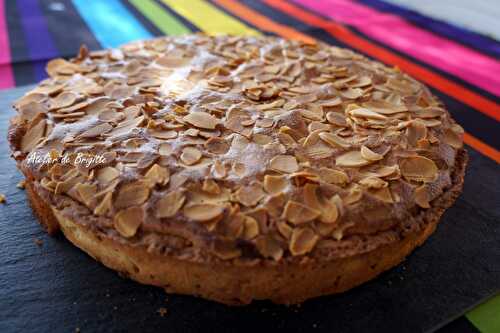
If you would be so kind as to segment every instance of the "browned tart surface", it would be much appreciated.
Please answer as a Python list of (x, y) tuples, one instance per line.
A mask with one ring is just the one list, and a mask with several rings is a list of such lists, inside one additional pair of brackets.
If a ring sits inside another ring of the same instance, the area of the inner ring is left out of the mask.
[[(11, 127), (10, 142), (18, 164), (43, 200), (66, 217), (98, 235), (134, 247), (145, 247), (149, 253), (172, 256), (189, 262), (219, 262), (250, 265), (275, 265), (283, 262), (326, 261), (368, 252), (404, 238), (406, 232), (421, 228), (422, 219), (414, 218), (432, 207), (432, 202), (449, 189), (462, 149), (462, 130), (425, 86), (397, 70), (369, 60), (351, 51), (321, 44), (311, 45), (276, 38), (214, 37), (197, 35), (135, 42), (116, 49), (89, 53), (83, 47), (78, 57), (69, 61), (58, 59), (49, 62), (47, 69), (50, 77), (15, 103), (18, 114)], [(34, 157), (48, 154), (58, 162), (42, 163)]]

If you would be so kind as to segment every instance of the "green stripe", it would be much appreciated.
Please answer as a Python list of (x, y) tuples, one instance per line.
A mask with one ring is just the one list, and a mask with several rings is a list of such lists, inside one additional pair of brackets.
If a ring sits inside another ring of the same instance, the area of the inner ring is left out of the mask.
[(483, 333), (496, 333), (500, 332), (500, 295), (499, 295), (478, 306), (466, 314), (467, 319), (480, 331)]
[(167, 35), (180, 35), (184, 34), (191, 33), (190, 29), (186, 27), (183, 23), (174, 16), (167, 11), (158, 4), (152, 0), (130, 0), (128, 1), (149, 20), (162, 32)]

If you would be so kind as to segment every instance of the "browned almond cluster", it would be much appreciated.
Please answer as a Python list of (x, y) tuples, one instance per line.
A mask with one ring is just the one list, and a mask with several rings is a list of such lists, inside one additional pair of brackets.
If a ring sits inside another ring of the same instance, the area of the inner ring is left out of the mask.
[[(36, 176), (38, 184), (55, 202), (64, 197), (85, 208), (90, 221), (111, 236), (144, 244), (152, 251), (176, 250), (215, 256), (223, 260), (253, 258), (276, 260), (287, 257), (314, 255), (318, 249), (376, 234), (389, 228), (397, 229), (410, 211), (425, 209), (449, 186), (457, 150), (461, 148), (463, 131), (424, 86), (406, 75), (347, 50), (320, 44), (313, 45), (270, 37), (261, 38), (195, 35), (130, 43), (118, 49), (89, 52), (83, 46), (77, 58), (51, 60), (46, 68), (51, 77), (14, 103), (19, 115), (17, 121), (25, 131), (14, 155)], [(50, 156), (54, 163), (32, 163), (35, 154)]]

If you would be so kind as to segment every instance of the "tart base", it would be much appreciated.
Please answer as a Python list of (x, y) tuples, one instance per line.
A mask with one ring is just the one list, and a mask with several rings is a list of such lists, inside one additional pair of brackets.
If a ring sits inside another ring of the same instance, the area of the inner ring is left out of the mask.
[(150, 253), (144, 247), (133, 247), (108, 238), (100, 237), (83, 226), (65, 217), (41, 199), (28, 177), (26, 188), (29, 200), (41, 224), (51, 233), (60, 229), (69, 241), (106, 266), (141, 283), (158, 286), (170, 293), (193, 295), (231, 305), (247, 304), (254, 300), (269, 299), (275, 303), (288, 304), (300, 303), (310, 298), (343, 292), (374, 278), (381, 273), (397, 265), (418, 246), (422, 244), (434, 231), (444, 211), (451, 206), (462, 191), (467, 155), (466, 151), (462, 149), (458, 153), (451, 187), (431, 203), (431, 208), (421, 212), (419, 218), (423, 221), (422, 227), (408, 233), (400, 240), (379, 247), (369, 252), (325, 262), (310, 261), (300, 263), (278, 262), (274, 265), (259, 265), (243, 267), (220, 262), (196, 263), (185, 261), (166, 255)]

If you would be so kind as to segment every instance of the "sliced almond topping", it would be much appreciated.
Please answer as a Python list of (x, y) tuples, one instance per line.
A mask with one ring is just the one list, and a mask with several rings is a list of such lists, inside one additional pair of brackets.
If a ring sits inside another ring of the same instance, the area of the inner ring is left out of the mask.
[(461, 134), (451, 130), (452, 129), (446, 129), (444, 132), (443, 141), (454, 148), (458, 149), (462, 148), (463, 144), (463, 140)]
[(374, 162), (364, 158), (363, 157), (360, 151), (351, 151), (337, 157), (336, 160), (336, 165), (342, 167), (361, 167)]
[(347, 125), (348, 125), (344, 115), (336, 112), (328, 112), (326, 116), (328, 122), (334, 125), (341, 127), (347, 127)]
[(339, 148), (338, 147), (347, 149), (352, 145), (346, 140), (334, 134), (327, 132), (321, 132), (323, 133), (319, 133), (319, 137), (325, 142), (329, 144), (335, 148)]
[(120, 211), (115, 215), (114, 222), (114, 226), (117, 231), (124, 237), (128, 238), (132, 237), (136, 234), (138, 229), (142, 223), (143, 217), (143, 211), (141, 207), (131, 207)]
[(215, 129), (218, 123), (219, 125), (219, 120), (215, 117), (207, 113), (203, 112), (194, 112), (187, 115), (183, 118), (184, 121), (194, 126), (205, 129)]
[(383, 187), (387, 187), (388, 185), (389, 184), (385, 181), (377, 177), (366, 177), (368, 178), (364, 178), (358, 182), (360, 184), (369, 188), (372, 188), (379, 189)]
[(267, 193), (272, 194), (277, 194), (282, 192), (285, 190), (289, 183), (285, 176), (276, 176), (266, 175), (264, 178), (264, 188)]
[(221, 190), (219, 186), (215, 180), (206, 178), (208, 179), (205, 179), (202, 186), (202, 190), (208, 193), (213, 194), (220, 194), (221, 192)]
[(39, 143), (43, 136), (45, 132), (46, 125), (46, 121), (44, 120), (40, 120), (36, 125), (30, 128), (22, 138), (20, 147), (22, 151), (26, 153), (29, 152)]
[(146, 201), (149, 196), (150, 191), (148, 182), (142, 181), (136, 181), (134, 182), (125, 184), (119, 189), (117, 197), (113, 205), (118, 209), (133, 206), (140, 205)]
[(385, 116), (380, 114), (369, 109), (363, 108), (359, 108), (348, 111), (348, 112), (351, 116), (355, 117), (371, 119), (380, 120), (385, 120), (388, 118)]
[(202, 155), (202, 154), (197, 148), (189, 146), (184, 148), (180, 157), (180, 158), (184, 164), (188, 165), (192, 165), (197, 163), (201, 159)]
[(295, 228), (292, 233), (289, 246), (289, 249), (293, 256), (303, 255), (311, 251), (314, 247), (319, 239), (319, 236), (315, 234), (311, 228), (306, 227), (304, 228)]
[(394, 203), (394, 200), (390, 190), (389, 187), (382, 187), (382, 188), (371, 191), (371, 194), (383, 202), (388, 203)]
[(292, 224), (296, 225), (312, 221), (313, 220), (320, 216), (321, 212), (320, 211), (307, 206), (301, 203), (291, 200), (289, 200), (285, 206), (283, 214), (286, 219)]
[(148, 171), (145, 175), (145, 178), (150, 181), (152, 185), (157, 184), (162, 185), (166, 185), (170, 178), (169, 170), (157, 164), (154, 164)]
[(166, 218), (173, 217), (180, 209), (183, 205), (185, 201), (186, 197), (182, 191), (174, 190), (161, 198), (157, 201), (156, 206), (156, 216), (159, 218)]
[(287, 155), (277, 155), (270, 160), (270, 168), (273, 170), (280, 172), (287, 173), (291, 173), (295, 172), (299, 170), (299, 167), (296, 159), (295, 156)]
[(104, 215), (110, 211), (112, 207), (112, 191), (111, 191), (107, 193), (94, 210), (94, 214), (99, 216), (103, 216)]
[(349, 190), (349, 192), (347, 196), (343, 199), (343, 203), (345, 203), (347, 205), (353, 204), (359, 201), (360, 201), (363, 196), (363, 192), (362, 188), (358, 185), (354, 184)]
[(109, 124), (108, 123), (104, 123), (95, 126), (85, 131), (79, 135), (78, 134), (77, 139), (81, 139), (92, 138), (97, 137), (109, 131), (114, 128)]
[(239, 202), (243, 205), (247, 207), (251, 207), (256, 205), (265, 195), (264, 191), (262, 190), (262, 186), (258, 183), (254, 183), (250, 185), (242, 187), (235, 192), (234, 195), (235, 200)]
[(207, 222), (216, 218), (222, 215), (224, 211), (224, 206), (220, 205), (210, 204), (195, 204), (193, 205), (185, 206), (183, 211), (185, 216), (189, 219), (199, 222)]
[(414, 181), (433, 182), (438, 176), (438, 169), (434, 161), (422, 156), (416, 156), (412, 157), (408, 157), (401, 160), (399, 164), (401, 173), (407, 180)]
[(172, 147), (170, 144), (166, 143), (161, 143), (163, 144), (160, 144), (158, 151), (160, 155), (167, 156), (171, 155), (173, 151)]
[(344, 171), (332, 169), (324, 167), (319, 169), (319, 173), (321, 180), (327, 183), (332, 184), (343, 185), (349, 182), (349, 178), (348, 176)]
[(429, 195), (427, 187), (425, 185), (421, 185), (415, 189), (414, 196), (415, 203), (419, 206), (423, 208), (430, 208), (429, 199)]
[(95, 194), (97, 193), (97, 189), (96, 185), (93, 185), (80, 183), (75, 186), (75, 188), (79, 196), (87, 207), (91, 207), (95, 201), (94, 200)]
[(257, 237), (256, 242), (256, 247), (259, 252), (263, 257), (267, 258), (271, 258), (277, 261), (281, 259), (283, 255), (283, 250), (278, 242), (272, 236), (268, 235)]
[(272, 137), (271, 137), (267, 135), (259, 134), (257, 133), (252, 136), (252, 140), (256, 143), (260, 145), (264, 145), (268, 144), (272, 142)]
[(244, 229), (243, 238), (247, 240), (250, 240), (258, 236), (259, 232), (259, 225), (257, 221), (252, 217), (248, 216), (245, 216), (244, 223)]
[(212, 175), (213, 173), (214, 178), (218, 179), (222, 179), (226, 177), (227, 175), (227, 171), (225, 166), (218, 160), (215, 160), (213, 164), (211, 169)]
[(77, 95), (71, 92), (64, 92), (51, 100), (50, 108), (51, 110), (63, 108), (68, 107), (72, 105), (76, 102), (77, 98)]
[(225, 154), (229, 150), (230, 146), (227, 141), (219, 137), (212, 137), (207, 140), (204, 145), (207, 150), (212, 153), (217, 154)]
[(116, 168), (112, 167), (105, 167), (97, 170), (97, 179), (99, 183), (104, 184), (110, 183), (110, 182), (114, 180), (119, 176), (120, 172)]
[(362, 146), (360, 152), (363, 159), (370, 161), (377, 161), (383, 159), (384, 156), (381, 154), (374, 152), (367, 147), (366, 146)]

